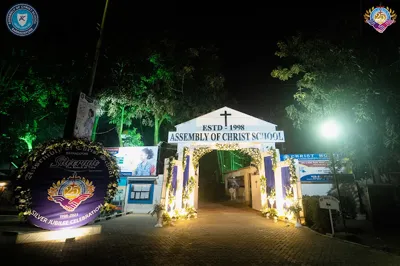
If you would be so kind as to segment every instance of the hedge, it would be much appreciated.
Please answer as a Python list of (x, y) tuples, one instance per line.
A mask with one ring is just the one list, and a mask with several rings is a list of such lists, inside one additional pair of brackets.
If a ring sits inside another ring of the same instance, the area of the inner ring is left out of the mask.
[[(315, 230), (322, 233), (331, 233), (331, 228), (329, 216), (329, 213), (327, 209), (321, 209), (319, 206), (319, 196), (303, 196), (303, 208), (305, 220), (306, 225)], [(332, 213), (334, 224), (337, 219), (339, 215), (337, 211), (332, 211)]]

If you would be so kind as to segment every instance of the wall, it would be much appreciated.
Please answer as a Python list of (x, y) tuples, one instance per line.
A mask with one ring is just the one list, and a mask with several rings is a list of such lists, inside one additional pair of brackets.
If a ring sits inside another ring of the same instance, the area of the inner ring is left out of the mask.
[[(242, 168), (238, 170), (229, 172), (230, 173), (226, 173), (222, 176), (224, 176), (225, 183), (226, 195), (230, 196), (227, 179), (234, 177), (244, 176), (245, 194), (245, 200), (249, 205), (251, 201), (250, 194), (251, 196), (250, 190), (249, 183), (250, 185), (249, 176), (257, 171), (256, 167), (251, 166), (250, 167)], [(242, 196), (243, 194), (243, 190), (238, 191), (238, 196)]]
[[(130, 184), (128, 184), (126, 198), (126, 212), (141, 213), (146, 213), (146, 214), (152, 210), (154, 206), (153, 205), (161, 202), (161, 197), (164, 180), (164, 179), (163, 175), (159, 175), (159, 176), (155, 178), (157, 184), (154, 184), (153, 199), (153, 203), (151, 204), (134, 204), (128, 203), (130, 188), (129, 189)], [(140, 178), (129, 178), (129, 181), (135, 180), (136, 181), (140, 181)], [(151, 183), (151, 181), (148, 182)]]
[(331, 189), (333, 185), (331, 184), (301, 184), (302, 191), (302, 195), (315, 196), (323, 196), (327, 195), (329, 190)]

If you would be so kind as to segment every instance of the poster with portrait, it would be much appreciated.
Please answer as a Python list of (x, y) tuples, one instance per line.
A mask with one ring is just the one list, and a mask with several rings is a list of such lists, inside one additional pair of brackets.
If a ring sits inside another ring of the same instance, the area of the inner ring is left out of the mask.
[(82, 139), (91, 140), (92, 131), (95, 119), (96, 112), (98, 107), (98, 102), (88, 97), (84, 93), (80, 93), (80, 96), (77, 108), (77, 112), (76, 117), (74, 129), (74, 137)]
[(120, 168), (120, 175), (122, 176), (139, 177), (156, 176), (158, 153), (158, 146), (143, 146), (141, 147), (127, 147), (105, 148), (109, 153), (116, 157), (118, 165)]

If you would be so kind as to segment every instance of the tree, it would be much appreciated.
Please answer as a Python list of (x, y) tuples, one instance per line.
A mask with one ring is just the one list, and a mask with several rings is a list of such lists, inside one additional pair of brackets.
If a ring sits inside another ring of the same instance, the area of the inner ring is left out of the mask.
[(142, 146), (144, 145), (141, 134), (137, 133), (137, 129), (135, 128), (132, 129), (124, 130), (122, 139), (123, 141), (123, 147), (133, 147)]
[(144, 121), (146, 125), (154, 126), (154, 145), (158, 144), (160, 140), (160, 128), (165, 121), (174, 122), (182, 121), (206, 112), (215, 107), (219, 107), (225, 96), (224, 85), (224, 78), (219, 72), (218, 65), (218, 60), (215, 49), (205, 48), (184, 48), (179, 42), (164, 41), (165, 49), (153, 50), (148, 58), (148, 62), (151, 70), (141, 76), (140, 85), (144, 90), (147, 115), (152, 118)]
[(42, 73), (35, 72), (31, 67), (27, 69), (17, 64), (11, 66), (4, 63), (0, 72), (0, 92), (1, 90), (0, 100), (2, 120), (3, 125), (7, 125), (2, 132), (3, 141), (11, 141), (12, 145), (9, 144), (10, 152), (17, 156), (24, 152), (29, 151), (33, 148), (35, 142), (41, 142), (50, 138), (62, 137), (62, 135), (66, 113), (68, 108), (68, 93), (51, 75), (47, 76)]
[(382, 84), (382, 80), (392, 80), (398, 73), (387, 71), (386, 62), (381, 62), (377, 64), (379, 56), (366, 49), (369, 55), (363, 54), (363, 50), (348, 49), (341, 45), (335, 45), (331, 42), (319, 39), (312, 39), (306, 40), (300, 34), (284, 42), (278, 42), (277, 56), (290, 62), (290, 66), (275, 68), (270, 75), (283, 81), (297, 78), (297, 91), (294, 95), (294, 103), (286, 108), (287, 114), (296, 128), (301, 128), (306, 125), (311, 126), (320, 124), (326, 117), (331, 117), (340, 121), (343, 126), (345, 138), (341, 139), (340, 148), (348, 154), (359, 165), (368, 163), (373, 171), (374, 180), (379, 180), (379, 165), (387, 165), (388, 161), (392, 160), (398, 146), (399, 128), (399, 96), (390, 84)]
[(133, 71), (132, 63), (131, 65), (128, 59), (119, 59), (115, 64), (111, 72), (113, 85), (106, 88), (99, 94), (101, 109), (108, 117), (109, 123), (115, 125), (120, 147), (124, 146), (123, 136), (124, 126), (132, 126), (132, 119), (142, 117), (144, 102), (143, 96), (144, 88), (137, 85)]

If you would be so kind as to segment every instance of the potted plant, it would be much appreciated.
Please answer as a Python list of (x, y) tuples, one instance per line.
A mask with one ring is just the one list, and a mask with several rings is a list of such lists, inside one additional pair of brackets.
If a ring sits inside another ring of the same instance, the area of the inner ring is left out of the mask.
[(276, 222), (278, 217), (278, 213), (276, 209), (275, 208), (271, 208), (269, 211), (269, 217), (274, 219), (275, 223)]
[(267, 218), (269, 218), (269, 209), (270, 209), (268, 205), (268, 203), (265, 203), (260, 210), (261, 211), (261, 215)]
[(297, 202), (295, 203), (288, 208), (290, 212), (291, 211), (293, 213), (296, 218), (296, 223), (295, 227), (301, 227), (300, 214), (300, 213), (302, 210), (301, 206), (300, 206), (299, 202)]
[(156, 203), (153, 208), (153, 210), (148, 213), (152, 215), (153, 217), (155, 213), (157, 216), (157, 225), (156, 223), (155, 227), (163, 227), (163, 216), (165, 209), (164, 205), (160, 203)]

